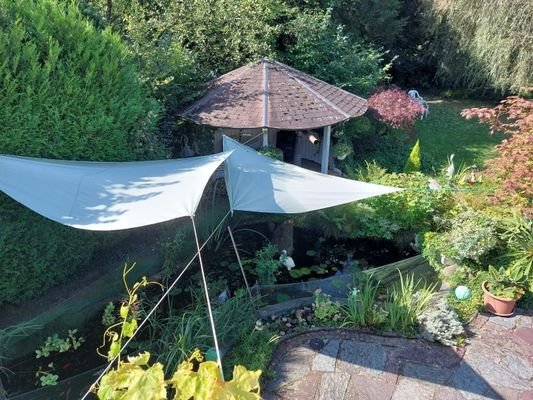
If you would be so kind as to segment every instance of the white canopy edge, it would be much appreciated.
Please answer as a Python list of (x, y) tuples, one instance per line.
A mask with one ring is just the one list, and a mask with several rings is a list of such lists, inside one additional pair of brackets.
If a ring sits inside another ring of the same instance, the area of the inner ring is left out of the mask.
[(334, 206), (403, 190), (398, 188), (368, 183), (327, 175), (309, 170), (264, 156), (250, 147), (243, 145), (224, 135), (223, 140), (224, 151), (233, 151), (232, 155), (225, 162), (225, 177), (231, 210), (287, 214), (302, 213)]
[(99, 231), (121, 230), (154, 224), (181, 217), (194, 215), (208, 180), (219, 165), (232, 153), (226, 152), (205, 156), (172, 160), (132, 162), (92, 162), (64, 161), (0, 155), (0, 190), (19, 202), (43, 216), (59, 223), (81, 229)]

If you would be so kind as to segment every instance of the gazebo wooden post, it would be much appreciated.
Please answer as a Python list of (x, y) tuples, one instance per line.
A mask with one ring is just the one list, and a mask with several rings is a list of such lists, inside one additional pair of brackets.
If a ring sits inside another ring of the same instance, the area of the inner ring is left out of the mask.
[(264, 147), (268, 147), (269, 138), (268, 137), (268, 128), (263, 128), (262, 131), (263, 135), (262, 138), (263, 138), (262, 142), (262, 146)]
[(322, 142), (321, 166), (321, 173), (328, 174), (329, 164), (330, 143), (331, 139), (331, 126), (329, 125), (324, 127)]

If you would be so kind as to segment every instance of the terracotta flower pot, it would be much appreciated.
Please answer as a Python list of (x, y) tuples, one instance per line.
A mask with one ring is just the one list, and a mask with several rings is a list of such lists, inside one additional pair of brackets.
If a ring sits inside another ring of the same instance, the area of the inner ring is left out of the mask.
[(484, 294), (484, 305), (487, 310), (491, 313), (500, 316), (510, 316), (514, 314), (517, 299), (511, 299), (499, 297), (494, 295), (490, 293), (487, 287), (487, 281), (482, 282), (482, 287)]

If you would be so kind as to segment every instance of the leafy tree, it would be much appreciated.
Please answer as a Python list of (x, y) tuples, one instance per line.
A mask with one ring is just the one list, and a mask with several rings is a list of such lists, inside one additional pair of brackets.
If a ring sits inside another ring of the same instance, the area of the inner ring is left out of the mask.
[(396, 129), (403, 128), (401, 129), (411, 128), (414, 124), (415, 120), (424, 112), (423, 106), (408, 96), (407, 92), (397, 87), (393, 87), (389, 89), (380, 89), (368, 99), (368, 106), (370, 115), (392, 128)]
[(533, 7), (532, 2), (488, 0), (421, 0), (424, 27), (428, 31), (432, 44), (428, 51), (438, 69), (435, 78), (440, 84), (456, 87), (463, 87), (480, 92), (489, 91), (500, 93), (512, 92), (517, 93), (531, 82), (533, 74)]
[(417, 140), (408, 158), (404, 167), (404, 172), (407, 173), (416, 172), (420, 172), (421, 168), (421, 160), (420, 147), (419, 140)]
[(290, 11), (280, 0), (262, 0), (258, 1), (244, 0), (217, 0), (208, 2), (204, 0), (179, 1), (161, 0), (113, 0), (111, 18), (109, 18), (109, 0), (84, 0), (100, 12), (99, 18), (90, 17), (97, 21), (102, 21), (123, 37), (139, 63), (144, 84), (151, 89), (151, 94), (158, 99), (164, 110), (158, 125), (160, 137), (169, 147), (175, 149), (183, 145), (181, 138), (186, 135), (195, 145), (195, 149), (201, 152), (205, 138), (209, 138), (208, 149), (212, 148), (212, 132), (190, 127), (188, 123), (177, 123), (179, 110), (199, 96), (203, 91), (202, 84), (217, 75), (238, 67), (262, 56), (272, 56), (275, 52), (277, 37), (282, 28), (277, 20)]
[(513, 204), (523, 210), (526, 215), (533, 217), (533, 101), (517, 96), (512, 96), (503, 100), (493, 108), (472, 108), (463, 110), (462, 114), (466, 119), (478, 118), (480, 122), (489, 124), (492, 135), (498, 131), (505, 133), (509, 137), (496, 147), (498, 153), (497, 157), (487, 162), (490, 171), (500, 182), (501, 186), (495, 195), (496, 201)]
[[(108, 30), (100, 31), (82, 17), (76, 6), (59, 4), (54, 0), (22, 1), (0, 0), (0, 153), (63, 159), (98, 160), (136, 160), (164, 154), (154, 131), (159, 106), (148, 97), (138, 77), (136, 65), (121, 40)], [(114, 243), (108, 235), (104, 237), (93, 233), (79, 231), (53, 223), (22, 207), (4, 196), (0, 196), (0, 272), (0, 303), (25, 301), (60, 282), (90, 260), (94, 252)]]
[(383, 54), (369, 46), (356, 42), (345, 32), (344, 28), (333, 21), (329, 12), (314, 11), (301, 13), (292, 21), (288, 25), (288, 35), (285, 39), (286, 45), (286, 61), (293, 66), (327, 82), (361, 95), (365, 95), (380, 82), (388, 78), (387, 71), (391, 65), (383, 65)]
[(333, 17), (344, 25), (349, 31), (357, 36), (377, 45), (379, 45), (389, 49), (394, 47), (395, 43), (402, 34), (406, 21), (401, 15), (402, 5), (402, 0), (322, 0), (322, 7), (331, 8)]
[(192, 51), (200, 65), (217, 74), (223, 73), (264, 56), (274, 56), (276, 43), (282, 24), (280, 24), (290, 11), (281, 0), (189, 0), (174, 3), (164, 12), (173, 23), (172, 27), (175, 40), (186, 49)]

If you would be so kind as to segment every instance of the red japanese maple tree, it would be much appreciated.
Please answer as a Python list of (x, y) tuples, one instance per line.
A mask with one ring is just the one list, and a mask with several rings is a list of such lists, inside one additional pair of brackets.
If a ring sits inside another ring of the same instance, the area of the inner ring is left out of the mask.
[(368, 99), (368, 109), (370, 114), (375, 118), (392, 128), (399, 129), (408, 129), (413, 127), (415, 121), (424, 111), (424, 107), (415, 100), (408, 96), (407, 92), (397, 87), (393, 87), (386, 89), (380, 89)]
[[(503, 100), (495, 108), (471, 108), (463, 110), (461, 114), (467, 119), (478, 118), (480, 122), (489, 124), (491, 134), (502, 132), (508, 136), (497, 146), (498, 156), (487, 162), (489, 168), (488, 172), (492, 173), (501, 182), (501, 186), (495, 195), (496, 200), (510, 202), (522, 209), (526, 216), (533, 217), (533, 101), (522, 97), (510, 96)], [(533, 93), (533, 87), (528, 91)]]

